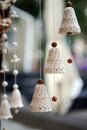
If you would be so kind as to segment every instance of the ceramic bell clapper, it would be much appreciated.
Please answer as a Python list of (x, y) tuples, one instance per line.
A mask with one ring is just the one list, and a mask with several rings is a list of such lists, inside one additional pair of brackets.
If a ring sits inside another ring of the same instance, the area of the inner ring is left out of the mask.
[(42, 79), (39, 79), (38, 82), (39, 83), (35, 86), (34, 91), (33, 97), (30, 105), (30, 111), (33, 112), (48, 112), (52, 111), (51, 103), (48, 96), (46, 86), (44, 84)]
[(7, 95), (5, 93), (2, 97), (0, 111), (0, 118), (3, 119), (8, 119), (13, 117), (11, 113), (9, 103), (7, 99)]
[(52, 45), (52, 47), (49, 51), (47, 59), (45, 64), (44, 71), (46, 73), (52, 74), (52, 73), (56, 74), (57, 73), (64, 73), (65, 72), (65, 68), (64, 67), (63, 62), (60, 51), (57, 47), (57, 43), (55, 42), (54, 42), (50, 45)]
[(81, 30), (76, 16), (75, 11), (72, 6), (72, 4), (69, 0), (66, 5), (67, 6), (64, 10), (64, 12), (63, 16), (59, 30), (59, 33), (62, 34), (68, 34), (72, 35), (73, 34), (77, 34), (81, 33)]
[(18, 86), (19, 85), (15, 84), (14, 83), (13, 88), (14, 89), (11, 96), (10, 108), (22, 108), (24, 106), (22, 100), (21, 94), (18, 88)]

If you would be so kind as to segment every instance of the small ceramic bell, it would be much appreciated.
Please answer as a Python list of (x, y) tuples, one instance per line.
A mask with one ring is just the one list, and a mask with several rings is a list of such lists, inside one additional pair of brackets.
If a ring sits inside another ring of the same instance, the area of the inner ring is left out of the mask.
[(46, 73), (52, 74), (53, 73), (64, 73), (65, 69), (63, 64), (62, 61), (63, 61), (61, 56), (60, 51), (57, 47), (57, 43), (55, 42), (53, 42), (52, 45), (52, 47), (49, 51), (49, 53), (45, 64), (44, 71)]
[(18, 88), (18, 85), (16, 84), (15, 83), (13, 87), (14, 89), (12, 93), (10, 105), (11, 108), (22, 108), (24, 106), (22, 102), (22, 99), (21, 94)]
[(67, 34), (79, 34), (81, 31), (77, 18), (74, 10), (71, 6), (72, 6), (72, 3), (71, 2), (67, 2), (67, 6), (64, 10), (64, 12), (63, 16), (59, 30), (59, 33), (64, 34), (64, 33)]
[(3, 119), (8, 119), (13, 117), (11, 113), (9, 103), (7, 99), (7, 95), (5, 93), (2, 97), (1, 105), (0, 112), (0, 118)]
[(43, 81), (44, 80), (40, 79), (39, 78), (38, 83), (35, 87), (33, 96), (30, 106), (30, 111), (33, 112), (48, 112), (52, 111), (51, 103), (48, 96), (46, 87), (43, 83)]

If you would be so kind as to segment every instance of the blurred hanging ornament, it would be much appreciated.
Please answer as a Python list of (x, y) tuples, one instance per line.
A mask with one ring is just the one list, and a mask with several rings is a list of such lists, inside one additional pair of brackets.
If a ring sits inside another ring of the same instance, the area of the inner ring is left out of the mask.
[(52, 111), (51, 104), (51, 103), (48, 96), (46, 86), (44, 84), (42, 79), (40, 79), (39, 78), (38, 83), (35, 87), (33, 96), (30, 106), (30, 111), (33, 112), (47, 112)]
[(9, 8), (11, 5), (11, 4), (10, 0), (1, 0), (0, 3), (0, 8), (1, 10), (5, 10)]
[(9, 103), (7, 99), (7, 95), (5, 93), (2, 97), (1, 103), (0, 114), (0, 118), (3, 119), (8, 119), (13, 117), (11, 113)]
[(2, 19), (0, 22), (0, 28), (3, 28), (3, 32), (7, 27), (8, 29), (9, 25), (6, 20), (7, 19)]
[(49, 51), (49, 52), (46, 63), (45, 62), (44, 72), (47, 73), (51, 74), (54, 73), (64, 73), (65, 70), (62, 59), (60, 52), (61, 51), (57, 48), (57, 44), (58, 43), (54, 42), (50, 45), (52, 45), (52, 47)]
[(16, 62), (20, 61), (20, 57), (19, 59), (18, 57), (15, 53), (13, 56), (13, 59), (11, 59), (11, 62), (17, 63)]
[(11, 0), (11, 1), (14, 5), (17, 1), (18, 0)]
[(0, 73), (4, 73), (9, 71), (9, 68), (8, 70), (7, 65), (3, 65), (1, 71), (0, 69)]
[(7, 41), (8, 39), (8, 37), (6, 33), (3, 33), (2, 35), (2, 39), (3, 41)]
[(14, 90), (13, 91), (11, 97), (10, 107), (13, 108), (22, 108), (24, 106), (22, 102), (22, 99), (21, 94), (18, 88), (18, 85), (16, 84), (14, 84), (13, 87)]
[(12, 11), (11, 13), (10, 11), (10, 17), (13, 18), (19, 18), (19, 16), (16, 11)]
[(73, 8), (72, 9), (72, 4), (69, 0), (67, 3), (67, 7), (64, 9), (64, 13), (63, 16), (59, 30), (59, 33), (64, 34), (65, 33), (66, 34), (70, 33), (71, 34), (79, 34), (81, 31), (79, 24), (77, 20), (75, 12)]

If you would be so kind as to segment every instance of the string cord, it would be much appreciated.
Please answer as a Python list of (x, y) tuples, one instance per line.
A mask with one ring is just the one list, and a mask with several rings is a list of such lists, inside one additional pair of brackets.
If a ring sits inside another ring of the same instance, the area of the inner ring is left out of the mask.
[[(6, 54), (3, 53), (3, 64), (6, 65)], [(3, 80), (6, 81), (6, 72), (4, 70), (3, 76)], [(3, 14), (2, 18), (4, 19), (5, 17), (5, 13), (3, 9), (3, 13), (2, 16)], [(5, 34), (5, 27), (3, 25), (3, 34)], [(4, 87), (4, 94), (6, 94), (6, 87)], [(4, 40), (3, 38), (3, 42), (4, 44)], [(3, 49), (5, 48), (4, 46)]]
[(41, 16), (42, 12), (41, 11), (41, 0), (39, 0), (39, 13), (40, 25), (40, 33), (39, 38), (40, 50), (40, 55), (39, 53), (40, 57), (40, 79), (42, 76), (42, 60), (41, 62), (42, 58), (41, 53), (41, 47), (42, 49), (41, 44), (41, 38), (42, 40), (41, 31), (41, 19), (42, 21)]
[(55, 72), (53, 75), (53, 80), (54, 90), (54, 94), (56, 92), (56, 88), (55, 79)]
[(55, 11), (56, 13), (55, 6), (55, 0), (53, 0), (53, 37), (54, 41), (56, 37), (55, 30)]
[[(13, 19), (13, 26), (11, 27), (16, 28), (16, 24), (15, 17)], [(17, 82), (17, 75), (14, 75), (14, 84), (18, 83)], [(16, 36), (15, 32), (14, 31), (13, 38), (14, 43), (15, 42)], [(14, 62), (14, 70), (16, 70), (17, 66), (16, 62)], [(16, 55), (16, 48), (14, 46), (14, 55)], [(13, 5), (14, 10), (15, 12), (15, 2)]]
[(68, 35), (68, 43), (69, 49), (71, 52), (71, 38), (69, 34)]
[[(55, 31), (55, 12), (56, 14), (55, 5), (55, 0), (53, 0), (53, 23), (54, 27), (52, 28), (54, 28), (53, 33), (53, 38), (55, 41), (56, 36)], [(54, 94), (56, 90), (55, 79), (55, 72), (53, 75), (53, 80), (54, 90)]]

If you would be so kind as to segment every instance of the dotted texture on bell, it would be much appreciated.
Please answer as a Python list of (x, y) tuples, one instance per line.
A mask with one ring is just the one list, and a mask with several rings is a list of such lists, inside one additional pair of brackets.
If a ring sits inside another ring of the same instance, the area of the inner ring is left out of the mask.
[(44, 72), (47, 73), (51, 74), (54, 73), (64, 73), (65, 71), (65, 70), (62, 60), (63, 62), (62, 56), (61, 58), (60, 50), (57, 48), (51, 48), (49, 51), (46, 63), (45, 62)]
[(74, 9), (71, 7), (66, 7), (64, 10), (64, 12), (61, 24), (59, 29), (59, 33), (63, 33), (67, 34), (68, 33), (75, 34), (79, 34), (81, 31), (79, 24), (76, 17)]
[(43, 84), (37, 84), (35, 87), (33, 96), (30, 106), (30, 111), (33, 112), (47, 112), (52, 111), (51, 103), (48, 96), (46, 86)]

